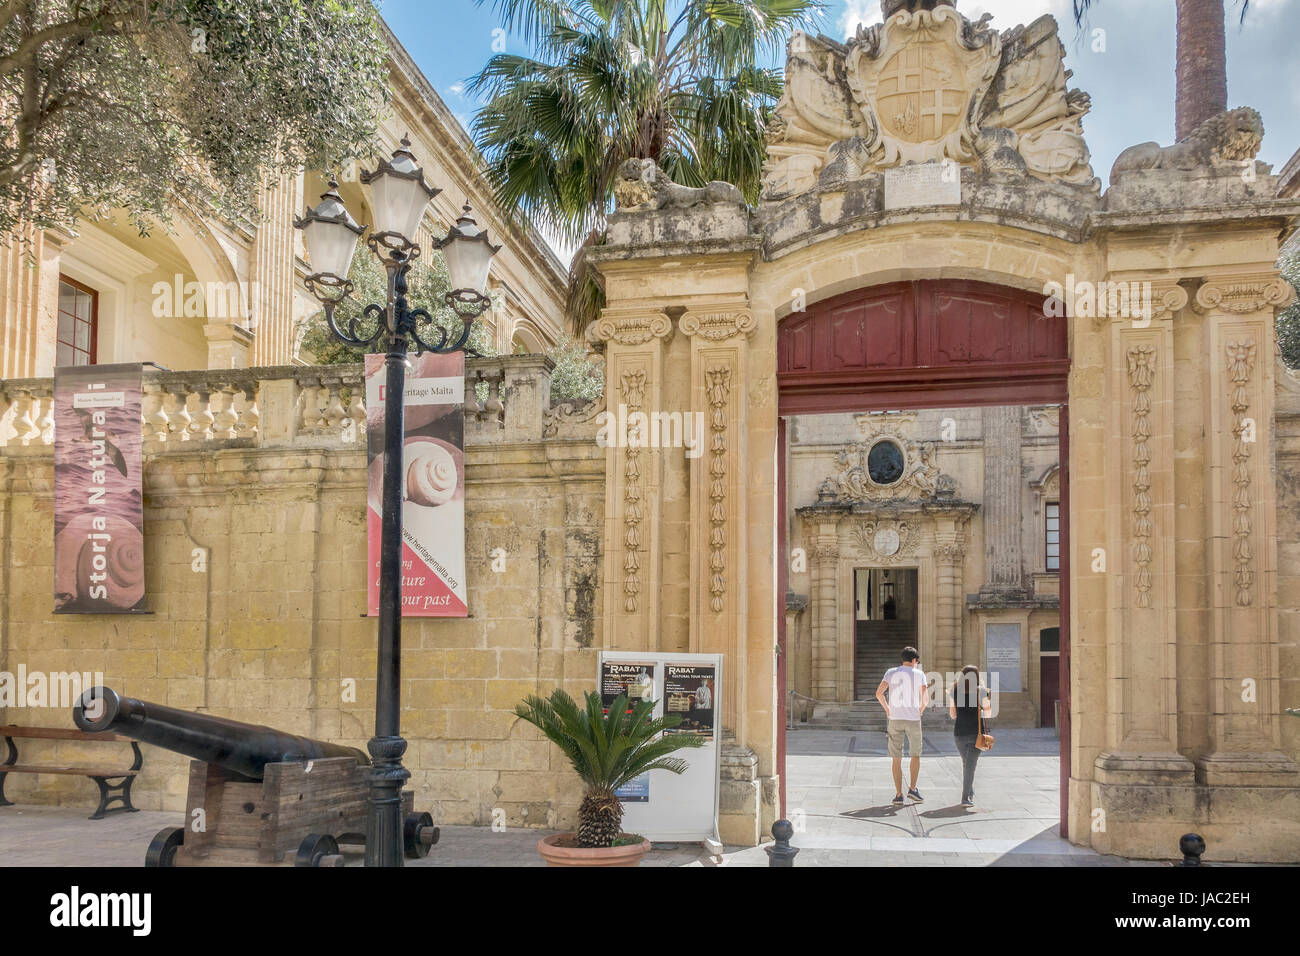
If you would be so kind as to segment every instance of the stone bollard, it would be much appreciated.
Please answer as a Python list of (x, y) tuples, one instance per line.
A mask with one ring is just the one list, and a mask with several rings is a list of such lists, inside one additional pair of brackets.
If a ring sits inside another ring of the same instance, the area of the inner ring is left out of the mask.
[(1189, 833), (1180, 838), (1179, 847), (1183, 855), (1182, 866), (1202, 866), (1201, 856), (1206, 850), (1206, 842), (1199, 834)]
[(764, 848), (769, 857), (769, 867), (792, 867), (799, 849), (790, 845), (790, 839), (794, 832), (792, 824), (786, 820), (778, 820), (772, 827), (772, 833), (775, 840), (775, 844)]

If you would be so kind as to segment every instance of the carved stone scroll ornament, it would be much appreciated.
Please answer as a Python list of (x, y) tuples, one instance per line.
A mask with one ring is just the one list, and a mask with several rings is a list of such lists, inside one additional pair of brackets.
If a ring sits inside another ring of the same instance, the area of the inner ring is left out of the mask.
[(598, 350), (608, 343), (631, 347), (645, 344), (656, 338), (667, 340), (671, 337), (673, 326), (668, 316), (663, 312), (606, 310), (598, 320), (589, 326), (586, 336), (589, 343)]
[(1133, 527), (1136, 603), (1139, 608), (1151, 608), (1152, 573), (1151, 566), (1153, 554), (1151, 539), (1153, 533), (1150, 465), (1152, 457), (1150, 448), (1152, 403), (1151, 390), (1154, 382), (1156, 359), (1154, 345), (1137, 345), (1128, 349), (1127, 366), (1133, 404), (1132, 438), (1133, 448)]
[(1253, 599), (1252, 509), (1250, 456), (1254, 437), (1254, 426), (1246, 421), (1250, 405), (1248, 386), (1255, 367), (1257, 347), (1253, 339), (1228, 342), (1226, 346), (1228, 378), (1232, 384), (1230, 402), (1234, 420), (1233, 427), (1234, 442), (1232, 455), (1233, 511), (1233, 552), (1235, 564), (1234, 580), (1237, 606), (1250, 606)]
[(908, 520), (873, 519), (854, 524), (848, 533), (848, 545), (855, 550), (862, 559), (881, 564), (890, 564), (909, 557), (915, 553), (921, 541), (922, 532)]
[(1001, 35), (988, 27), (988, 15), (971, 22), (945, 0), (933, 2), (885, 4), (885, 22), (860, 29), (847, 44), (799, 33), (790, 40), (786, 66), (786, 86), (769, 127), (768, 160), (764, 170), (764, 200), (779, 200), (818, 189), (834, 189), (901, 163), (952, 160), (991, 173), (1030, 176), (1100, 192), (1080, 123), (1091, 106), (1087, 94), (1066, 88), (1071, 74), (1064, 67), (1064, 50), (1051, 15)]
[(682, 315), (679, 321), (679, 326), (683, 334), (690, 336), (700, 336), (714, 342), (722, 341), (739, 335), (748, 336), (755, 330), (757, 323), (753, 313), (746, 309), (727, 309), (714, 311), (690, 311)]
[[(938, 467), (934, 460), (934, 443), (916, 443), (895, 435), (882, 435), (860, 442), (843, 446), (836, 456), (837, 473), (829, 477), (819, 489), (819, 499), (826, 501), (889, 501), (907, 498), (932, 498), (936, 496), (941, 478)], [(890, 441), (897, 445), (903, 452), (903, 469), (900, 478), (888, 484), (881, 484), (871, 478), (868, 463), (868, 457), (873, 447), (881, 441)]]
[(1249, 314), (1260, 311), (1284, 308), (1292, 301), (1294, 290), (1284, 279), (1275, 275), (1263, 275), (1213, 279), (1201, 285), (1196, 294), (1195, 300), (1197, 310), (1205, 313), (1216, 311), (1234, 314)]

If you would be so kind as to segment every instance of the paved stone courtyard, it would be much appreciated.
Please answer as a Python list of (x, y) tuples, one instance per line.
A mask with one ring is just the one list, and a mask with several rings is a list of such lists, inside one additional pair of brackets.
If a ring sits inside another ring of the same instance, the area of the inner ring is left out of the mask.
[[(884, 734), (797, 730), (788, 734), (788, 800), (791, 818), (799, 829), (792, 843), (800, 848), (796, 866), (958, 866), (1123, 866), (1131, 862), (1072, 846), (1057, 835), (1059, 773), (1058, 742), (1051, 730), (998, 731), (995, 751), (981, 758), (976, 779), (977, 808), (969, 810), (959, 807), (961, 765), (950, 735), (934, 732), (926, 734), (919, 788), (926, 802), (899, 808), (889, 805), (894, 793)], [(143, 812), (90, 822), (86, 807), (0, 807), (0, 866), (139, 866), (152, 836), (162, 827), (181, 825), (183, 813)], [(495, 832), (485, 827), (444, 826), (440, 843), (420, 866), (541, 866), (535, 844), (546, 831), (522, 830)], [(696, 845), (657, 845), (644, 864), (654, 866), (767, 866), (763, 848), (726, 848), (719, 864)], [(347, 848), (349, 863), (361, 864), (360, 848)]]

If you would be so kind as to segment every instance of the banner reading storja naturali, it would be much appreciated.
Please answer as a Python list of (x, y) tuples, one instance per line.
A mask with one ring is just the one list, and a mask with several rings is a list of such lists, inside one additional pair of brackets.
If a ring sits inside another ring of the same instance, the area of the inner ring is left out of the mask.
[(141, 461), (141, 366), (137, 364), (56, 367), (54, 402), (55, 476), (55, 611), (65, 613), (126, 613), (143, 609), (145, 589)]
[[(464, 617), (468, 615), (465, 579), (464, 472), (464, 353), (443, 355), (428, 353), (410, 357), (405, 387), (403, 481), (402, 612), (405, 617)], [(367, 355), (366, 362), (368, 462), (368, 495), (369, 615), (378, 614), (381, 545), (386, 367), (384, 355)]]

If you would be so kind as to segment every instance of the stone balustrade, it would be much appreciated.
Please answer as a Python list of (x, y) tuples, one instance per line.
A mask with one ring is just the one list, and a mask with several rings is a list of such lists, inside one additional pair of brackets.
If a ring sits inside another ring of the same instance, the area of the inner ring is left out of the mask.
[[(330, 366), (264, 367), (173, 372), (146, 367), (142, 379), (142, 436), (146, 453), (162, 453), (206, 445), (364, 447), (367, 416), (363, 370), (360, 364)], [(551, 404), (550, 389), (553, 360), (543, 355), (516, 355), (466, 360), (465, 420), (467, 444), (498, 444), (595, 436), (595, 405)], [(53, 378), (0, 380), (0, 447), (6, 450), (53, 444)]]

